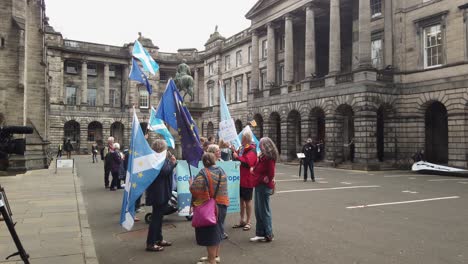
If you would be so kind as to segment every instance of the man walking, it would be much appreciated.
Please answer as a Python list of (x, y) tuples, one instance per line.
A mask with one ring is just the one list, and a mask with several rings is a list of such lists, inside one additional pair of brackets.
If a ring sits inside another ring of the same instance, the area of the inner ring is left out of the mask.
[(71, 143), (70, 139), (68, 139), (64, 146), (64, 150), (65, 150), (67, 155), (67, 159), (71, 159), (71, 153), (73, 150), (73, 145)]
[(62, 155), (63, 145), (62, 143), (59, 143), (58, 147), (57, 158), (59, 158), (60, 156), (60, 159)]
[(104, 161), (104, 176), (105, 188), (109, 188), (109, 175), (111, 171), (112, 163), (112, 153), (114, 150), (114, 137), (109, 137), (107, 142), (107, 146), (105, 146), (103, 151)]
[(316, 147), (313, 143), (311, 138), (308, 138), (305, 145), (303, 146), (302, 151), (303, 152), (305, 156), (303, 165), (304, 167), (304, 182), (308, 181), (307, 180), (308, 169), (310, 170), (312, 183), (313, 182), (315, 182), (314, 169), (314, 160), (316, 151)]

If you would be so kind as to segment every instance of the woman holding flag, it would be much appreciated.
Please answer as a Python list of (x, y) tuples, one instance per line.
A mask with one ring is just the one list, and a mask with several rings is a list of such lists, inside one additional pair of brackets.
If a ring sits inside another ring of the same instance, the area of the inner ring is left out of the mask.
[(243, 132), (241, 142), (242, 146), (240, 147), (239, 151), (235, 151), (234, 147), (232, 147), (234, 160), (237, 160), (241, 162), (240, 171), (240, 220), (239, 224), (234, 225), (233, 228), (242, 228), (245, 232), (251, 229), (252, 200), (253, 196), (253, 189), (255, 185), (255, 181), (249, 169), (254, 166), (257, 160), (256, 147), (253, 141), (253, 136), (251, 130)]

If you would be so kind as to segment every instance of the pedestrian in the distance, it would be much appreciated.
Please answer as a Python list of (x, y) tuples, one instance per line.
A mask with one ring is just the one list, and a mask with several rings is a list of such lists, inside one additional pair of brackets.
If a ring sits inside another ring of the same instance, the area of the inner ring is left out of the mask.
[(256, 227), (256, 236), (250, 239), (250, 241), (254, 242), (258, 241), (267, 242), (273, 241), (272, 219), (270, 205), (270, 195), (274, 194), (275, 186), (275, 164), (279, 156), (277, 148), (272, 140), (267, 137), (265, 137), (260, 140), (259, 145), (261, 152), (258, 158), (258, 161), (255, 167), (251, 168), (253, 174), (257, 181), (257, 184), (255, 188), (255, 205)]
[(114, 150), (114, 137), (109, 137), (107, 141), (107, 145), (103, 148), (102, 155), (104, 158), (104, 176), (105, 188), (109, 188), (109, 175), (111, 170), (112, 164), (112, 156), (111, 154)]
[(62, 143), (59, 143), (58, 147), (57, 158), (59, 158), (60, 156), (60, 159), (62, 155), (63, 145)]
[(71, 159), (71, 153), (73, 150), (73, 145), (71, 143), (70, 139), (68, 139), (64, 146), (64, 149), (67, 155), (67, 159)]
[(110, 191), (114, 191), (119, 188), (121, 188), (120, 185), (120, 180), (119, 176), (121, 169), (123, 161), (123, 156), (120, 152), (120, 144), (118, 143), (114, 143), (114, 151), (110, 153), (110, 155), (112, 159), (111, 171), (112, 179), (110, 187)]
[(310, 170), (312, 183), (313, 182), (315, 182), (314, 167), (314, 160), (316, 152), (316, 147), (313, 143), (311, 138), (308, 138), (305, 145), (303, 146), (302, 151), (304, 153), (305, 157), (303, 162), (304, 170), (304, 182), (306, 182), (308, 177), (308, 170)]
[(98, 161), (97, 155), (98, 153), (98, 147), (96, 143), (95, 142), (92, 146), (92, 157), (93, 163), (97, 163)]

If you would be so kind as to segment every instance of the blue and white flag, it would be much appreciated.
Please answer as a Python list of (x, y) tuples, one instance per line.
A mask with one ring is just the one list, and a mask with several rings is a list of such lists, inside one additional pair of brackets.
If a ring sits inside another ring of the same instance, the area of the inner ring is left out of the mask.
[(259, 141), (251, 129), (249, 125), (248, 125), (238, 134), (238, 138), (240, 142), (242, 139), (242, 134), (246, 131), (250, 131), (252, 135), (252, 141), (255, 143), (256, 147), (256, 152), (259, 153), (261, 152), (259, 144)]
[(220, 104), (220, 116), (219, 133), (219, 137), (225, 141), (230, 142), (236, 149), (240, 147), (241, 143), (237, 136), (235, 125), (233, 120), (231, 117), (225, 98), (223, 91), (223, 87), (219, 81)]
[(152, 106), (149, 120), (148, 129), (163, 136), (167, 143), (168, 147), (175, 149), (175, 144), (174, 139), (172, 135), (165, 125), (162, 119), (156, 118), (156, 111)]
[(152, 94), (152, 87), (148, 80), (147, 76), (146, 76), (140, 68), (136, 59), (132, 58), (132, 65), (131, 70), (129, 75), (129, 79), (139, 82), (145, 85), (149, 94)]
[(128, 169), (126, 175), (125, 185), (121, 212), (120, 223), (125, 230), (131, 230), (134, 224), (135, 208), (135, 202), (156, 178), (165, 162), (166, 156), (166, 151), (159, 153), (157, 153), (151, 149), (145, 138), (134, 109), (133, 117), (131, 138), (128, 165)]
[(138, 40), (136, 40), (133, 47), (132, 56), (138, 59), (142, 64), (144, 69), (154, 75), (155, 75), (158, 70), (159, 70), (159, 66), (154, 60), (148, 52), (141, 44)]

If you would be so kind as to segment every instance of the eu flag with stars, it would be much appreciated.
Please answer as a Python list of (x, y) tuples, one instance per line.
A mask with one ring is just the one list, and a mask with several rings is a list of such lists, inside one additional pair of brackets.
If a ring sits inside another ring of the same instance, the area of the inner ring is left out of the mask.
[(129, 75), (129, 79), (136, 81), (145, 85), (149, 94), (152, 94), (152, 87), (148, 80), (147, 76), (145, 75), (138, 64), (136, 59), (134, 58), (132, 58), (132, 65), (131, 70)]
[(166, 151), (158, 153), (152, 150), (146, 140), (134, 109), (133, 117), (131, 137), (128, 165), (126, 176), (124, 192), (120, 220), (120, 224), (127, 230), (131, 230), (134, 224), (135, 208), (135, 202), (143, 193), (151, 183), (155, 180), (164, 164), (166, 157)]
[(184, 160), (186, 160), (191, 165), (197, 168), (203, 154), (203, 150), (194, 130), (194, 126), (189, 120), (183, 108), (183, 104), (181, 100), (177, 98), (175, 91), (174, 94), (174, 101), (176, 105), (176, 120), (178, 128), (178, 132), (180, 137), (182, 150), (182, 155)]
[[(157, 110), (156, 117), (162, 120), (175, 130), (178, 131), (178, 124), (176, 119), (176, 115), (178, 106), (177, 106), (176, 102), (184, 102), (177, 88), (173, 79), (169, 79), (166, 89), (161, 98), (159, 106)], [(182, 112), (184, 112), (187, 119), (193, 130), (198, 141), (199, 141), (199, 134), (198, 129), (188, 109), (183, 105), (181, 105)]]

